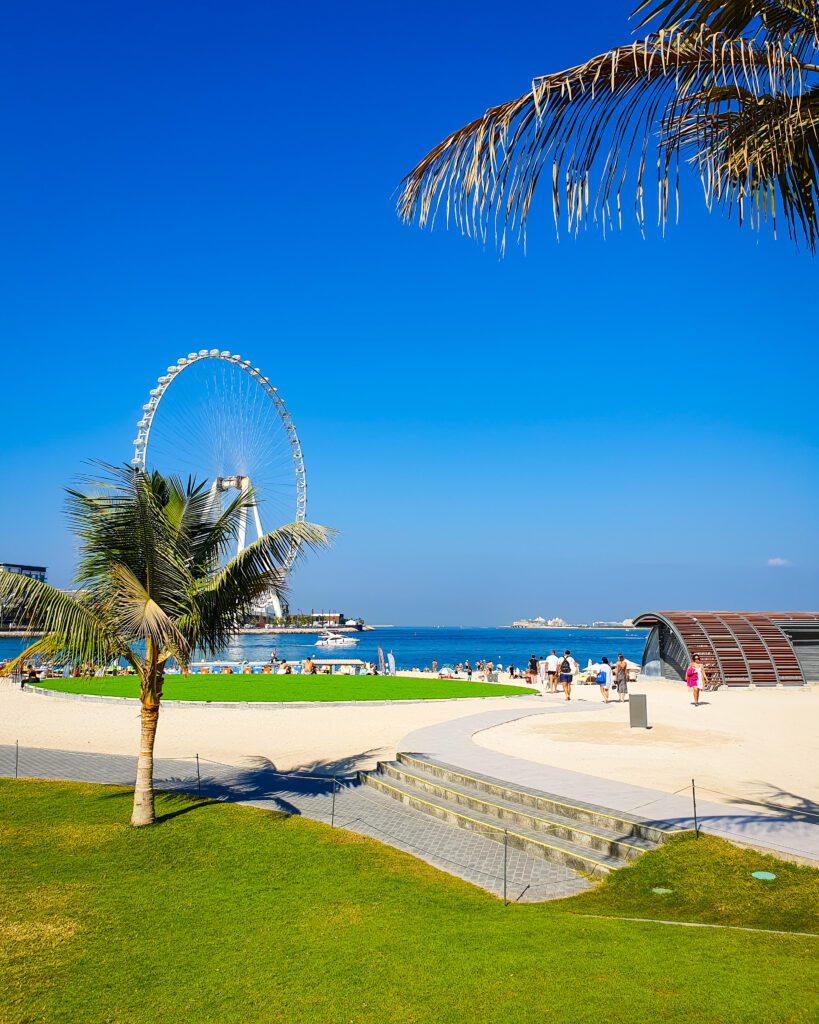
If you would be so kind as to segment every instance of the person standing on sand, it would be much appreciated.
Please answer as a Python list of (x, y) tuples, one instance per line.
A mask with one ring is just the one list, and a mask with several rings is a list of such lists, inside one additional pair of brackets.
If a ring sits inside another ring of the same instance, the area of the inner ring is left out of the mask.
[(698, 654), (695, 654), (691, 662), (686, 671), (686, 682), (689, 689), (693, 690), (694, 699), (693, 706), (699, 706), (699, 697), (701, 690), (703, 690), (707, 684), (707, 674)]
[(528, 664), (526, 676), (527, 684), (534, 685), (538, 675), (538, 662), (535, 654), (533, 653), (530, 658)]
[(613, 685), (613, 678), (612, 669), (607, 657), (603, 656), (600, 663), (600, 669), (596, 678), (605, 704), (609, 703), (609, 692)]
[(618, 694), (618, 702), (624, 702), (627, 693), (628, 665), (622, 653), (618, 653), (618, 658), (614, 666), (614, 680)]
[(559, 681), (561, 684), (567, 701), (571, 701), (571, 689), (573, 676), (578, 670), (577, 662), (572, 658), (570, 650), (566, 649), (559, 666)]
[(557, 688), (559, 660), (554, 649), (552, 649), (550, 654), (546, 659), (547, 675), (550, 693), (555, 693)]
[(464, 670), (466, 673), (468, 682), (471, 682), (472, 678), (472, 668), (470, 663), (467, 658), (464, 665)]
[(546, 681), (547, 677), (546, 660), (542, 654), (538, 661), (538, 675), (541, 692), (545, 695), (546, 689)]

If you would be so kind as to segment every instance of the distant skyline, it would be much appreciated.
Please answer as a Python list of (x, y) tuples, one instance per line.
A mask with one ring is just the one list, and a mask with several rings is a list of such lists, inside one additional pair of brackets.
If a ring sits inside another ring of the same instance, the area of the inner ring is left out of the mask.
[(52, 583), (69, 584), (75, 552), (62, 515), (62, 488), (87, 471), (87, 460), (128, 461), (141, 404), (160, 371), (193, 348), (229, 348), (251, 358), (278, 385), (298, 428), (306, 462), (309, 518), (340, 530), (334, 549), (302, 566), (293, 580), (292, 606), (335, 608), (379, 623), (496, 625), (539, 614), (583, 622), (631, 617), (648, 608), (816, 609), (819, 604), (819, 424), (816, 417), (815, 262), (808, 252), (705, 212), (693, 174), (683, 179), (681, 224), (642, 240), (632, 223), (604, 241), (594, 230), (556, 243), (547, 194), (530, 220), (528, 253), (513, 248), (505, 259), (441, 225), (432, 233), (400, 225), (394, 214), (395, 189), (405, 172), (436, 142), (490, 105), (526, 91), (532, 76), (561, 69), (629, 38), (629, 3), (595, 1), (581, 11), (519, 4), (527, 32), (508, 32), (508, 10), (489, 3), (309, 5), (148, 3), (126, 9), (94, 1), (76, 7), (36, 1), (8, 5), (1, 47), (6, 155), (1, 165), (0, 305), (6, 409), (1, 457), (0, 560), (48, 565)]

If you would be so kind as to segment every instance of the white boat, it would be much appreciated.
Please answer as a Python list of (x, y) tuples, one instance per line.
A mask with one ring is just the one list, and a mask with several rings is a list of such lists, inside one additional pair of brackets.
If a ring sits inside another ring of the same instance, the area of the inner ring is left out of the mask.
[(359, 641), (358, 639), (348, 635), (342, 635), (328, 630), (321, 633), (315, 645), (316, 647), (333, 648), (352, 647), (357, 645)]

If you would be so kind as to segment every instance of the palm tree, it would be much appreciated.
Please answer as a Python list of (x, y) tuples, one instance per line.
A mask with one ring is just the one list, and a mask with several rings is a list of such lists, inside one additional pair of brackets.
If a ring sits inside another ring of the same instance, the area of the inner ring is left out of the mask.
[(326, 545), (329, 531), (313, 524), (292, 523), (266, 534), (225, 562), (229, 547), (236, 542), (240, 520), (254, 500), (251, 490), (240, 494), (222, 512), (214, 510), (206, 483), (168, 478), (128, 467), (104, 467), (104, 477), (84, 490), (68, 490), (67, 513), (81, 548), (74, 593), (66, 593), (39, 581), (8, 573), (0, 573), (0, 601), (25, 612), (31, 633), (40, 637), (4, 669), (9, 673), (34, 656), (57, 657), (76, 664), (91, 662), (105, 665), (123, 658), (140, 679), (141, 735), (131, 822), (138, 827), (154, 822), (153, 753), (160, 708), (164, 667), (171, 657), (185, 670), (194, 649), (213, 655), (225, 646), (252, 605), (272, 592), (283, 593), (288, 555)]
[(397, 209), (402, 219), (432, 225), (441, 205), (463, 232), (485, 240), (492, 233), (502, 252), (509, 234), (524, 241), (532, 199), (539, 183), (550, 191), (556, 229), (565, 218), (568, 231), (575, 233), (590, 218), (605, 231), (622, 223), (623, 190), (633, 194), (634, 214), (642, 232), (646, 221), (646, 190), (655, 194), (657, 223), (664, 229), (671, 208), (679, 215), (679, 172), (681, 162), (697, 171), (708, 208), (718, 205), (754, 227), (784, 219), (790, 239), (804, 239), (812, 252), (819, 237), (817, 190), (819, 179), (819, 6), (815, 0), (646, 0), (636, 11), (647, 34), (642, 40), (614, 48), (578, 66), (534, 79), (526, 94), (492, 108), (436, 146), (404, 179)]

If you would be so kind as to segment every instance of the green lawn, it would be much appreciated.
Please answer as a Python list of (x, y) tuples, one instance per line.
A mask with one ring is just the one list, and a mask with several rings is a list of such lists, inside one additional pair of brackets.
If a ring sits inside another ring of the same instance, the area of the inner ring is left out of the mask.
[[(815, 925), (817, 872), (736, 850), (717, 840), (679, 840), (620, 873), (592, 894), (552, 904), (508, 907), (485, 893), (373, 841), (300, 818), (168, 795), (158, 797), (159, 825), (136, 831), (125, 824), (131, 794), (123, 788), (0, 779), (0, 1020), (7, 1024), (211, 1024), (347, 1024), (544, 1024), (769, 1022), (815, 1022), (818, 939), (581, 918), (579, 912), (711, 919), (803, 930)], [(746, 880), (751, 870), (772, 865), (779, 878), (768, 886)], [(678, 894), (672, 902), (649, 891), (660, 880)]]
[[(171, 700), (250, 701), (312, 701), (438, 699), (463, 697), (510, 696), (533, 692), (531, 688), (474, 682), (429, 679), (410, 677), (294, 675), (216, 675), (166, 676), (163, 691), (164, 698)], [(39, 684), (46, 688), (66, 692), (111, 696), (138, 697), (138, 684), (135, 677), (122, 676), (105, 678), (48, 679)]]

